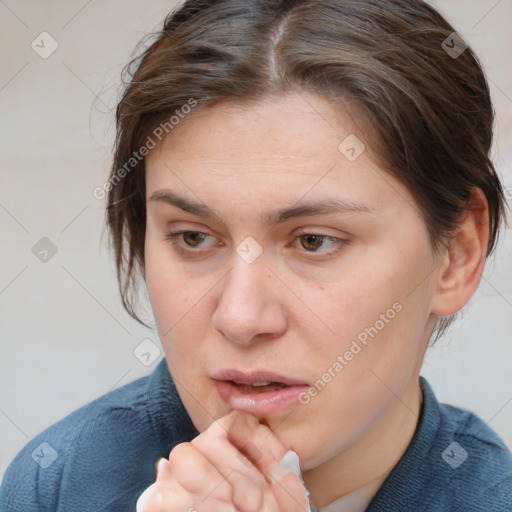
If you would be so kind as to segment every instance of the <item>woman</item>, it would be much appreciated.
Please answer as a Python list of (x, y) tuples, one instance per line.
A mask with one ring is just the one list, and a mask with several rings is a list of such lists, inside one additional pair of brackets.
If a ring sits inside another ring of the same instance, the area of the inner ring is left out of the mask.
[[(438, 403), (432, 389), (419, 373), (429, 339), (439, 336), (477, 289), (487, 256), (492, 252), (504, 213), (503, 190), (489, 157), (493, 117), (487, 83), (474, 53), (437, 12), (422, 1), (189, 1), (168, 17), (154, 42), (136, 59), (117, 111), (117, 139), (111, 176), (103, 189), (108, 195), (107, 220), (115, 253), (123, 303), (135, 319), (134, 297), (144, 278), (166, 358), (151, 375), (116, 390), (73, 413), (38, 436), (14, 460), (4, 478), (0, 502), (5, 510), (124, 510), (157, 511), (245, 511), (351, 510), (506, 511), (512, 507), (512, 457), (500, 437), (471, 412)], [(61, 456), (45, 469), (28, 460), (42, 441)]]

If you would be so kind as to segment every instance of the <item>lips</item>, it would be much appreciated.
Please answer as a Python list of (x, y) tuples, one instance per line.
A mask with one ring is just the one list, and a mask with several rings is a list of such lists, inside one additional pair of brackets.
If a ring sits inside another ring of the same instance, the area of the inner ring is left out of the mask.
[(283, 375), (273, 372), (264, 370), (260, 371), (255, 371), (245, 372), (234, 369), (228, 369), (217, 372), (211, 376), (214, 380), (231, 381), (237, 384), (244, 384), (256, 386), (259, 384), (262, 385), (266, 385), (271, 384), (285, 386), (297, 386), (308, 385), (304, 380), (293, 377)]
[(263, 393), (280, 390), (286, 387), (290, 387), (284, 384), (276, 382), (260, 383), (256, 384), (250, 384), (242, 383), (234, 381), (230, 381), (232, 385), (236, 386), (241, 392), (246, 393)]
[(245, 410), (254, 414), (262, 416), (288, 408), (298, 403), (298, 395), (306, 389), (308, 385), (300, 379), (267, 371), (242, 372), (238, 370), (225, 370), (214, 374), (212, 378), (221, 398), (235, 409)]

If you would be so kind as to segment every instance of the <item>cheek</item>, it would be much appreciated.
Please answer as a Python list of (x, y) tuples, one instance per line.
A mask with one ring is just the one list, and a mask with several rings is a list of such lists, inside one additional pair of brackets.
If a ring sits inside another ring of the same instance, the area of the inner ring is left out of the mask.
[(201, 432), (207, 429), (212, 420), (212, 415), (219, 417), (225, 413), (218, 410), (218, 404), (211, 403), (211, 388), (203, 372), (204, 364), (201, 342), (204, 337), (202, 330), (206, 324), (197, 320), (202, 311), (196, 287), (190, 286), (190, 277), (185, 275), (169, 257), (165, 249), (159, 244), (146, 239), (145, 258), (147, 287), (159, 335), (165, 354), (168, 366), (174, 380), (178, 393), (196, 428)]
[[(418, 286), (424, 278), (423, 272), (427, 267), (428, 251), (413, 259), (406, 259), (397, 254), (387, 254), (382, 250), (383, 256), (378, 265), (362, 260), (328, 289), (316, 295), (315, 310), (320, 311), (321, 317), (333, 332), (321, 339), (322, 351), (311, 355), (309, 360), (319, 362), (315, 365), (320, 381), (332, 381), (321, 394), (325, 400), (340, 403), (341, 398), (348, 410), (357, 411), (361, 404), (368, 404), (374, 399), (372, 407), (377, 408), (382, 399), (380, 391), (385, 395), (391, 393), (377, 380), (382, 379), (392, 388), (399, 390), (417, 369), (423, 357), (427, 321), (429, 317), (429, 284), (427, 280)], [(310, 331), (311, 348), (318, 347), (319, 341)]]
[(165, 247), (165, 242), (158, 241), (147, 234), (145, 245), (145, 273), (148, 292), (158, 328), (163, 329), (165, 323), (169, 330), (183, 315), (185, 310), (190, 310), (192, 300), (190, 286), (187, 286), (187, 280), (183, 273), (173, 260), (169, 257), (170, 248)]
[[(396, 397), (389, 389), (396, 386), (395, 382), (388, 380), (385, 385), (366, 369), (358, 373), (358, 378), (354, 379), (350, 373), (356, 366), (347, 367), (346, 372), (338, 376), (316, 397), (311, 400), (311, 408), (305, 405), (300, 422), (308, 427), (304, 429), (292, 429), (287, 433), (293, 446), (299, 448), (299, 455), (306, 464), (304, 469), (310, 469), (357, 444), (361, 440), (381, 421), (396, 402)], [(285, 429), (286, 422), (279, 426), (281, 430)], [(315, 422), (311, 422), (311, 418), (316, 418)], [(315, 442), (311, 443), (313, 437)]]
[(162, 344), (171, 373), (181, 381), (187, 378), (187, 371), (181, 375), (180, 368), (189, 368), (194, 354), (198, 349), (193, 344), (201, 339), (196, 332), (190, 332), (194, 327), (189, 325), (188, 318), (198, 298), (193, 296), (192, 287), (187, 283), (187, 279), (170, 259), (164, 247), (158, 242), (147, 238), (145, 250), (145, 271), (147, 288), (160, 340)]
[(312, 305), (314, 309), (330, 328), (331, 334), (326, 341), (331, 348), (339, 351), (348, 350), (352, 341), (359, 336), (364, 341), (365, 333), (377, 323), (378, 332), (386, 330), (396, 317), (396, 311), (393, 306), (402, 295), (397, 282), (402, 278), (390, 262), (380, 265), (371, 264), (362, 258), (356, 265), (352, 265), (346, 273), (318, 292)]

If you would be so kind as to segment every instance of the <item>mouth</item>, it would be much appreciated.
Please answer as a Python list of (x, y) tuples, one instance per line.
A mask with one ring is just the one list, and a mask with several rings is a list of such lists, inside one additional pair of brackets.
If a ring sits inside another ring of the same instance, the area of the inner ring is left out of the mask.
[(264, 382), (266, 381), (250, 384), (233, 380), (229, 381), (226, 381), (236, 387), (241, 393), (256, 394), (262, 393), (266, 393), (279, 390), (290, 386), (284, 384), (279, 382)]
[(247, 411), (259, 416), (267, 415), (280, 410), (285, 409), (297, 404), (299, 394), (308, 388), (308, 384), (298, 379), (265, 371), (249, 372), (245, 373), (237, 370), (229, 370), (215, 374), (212, 378), (217, 389), (219, 396), (233, 408)]

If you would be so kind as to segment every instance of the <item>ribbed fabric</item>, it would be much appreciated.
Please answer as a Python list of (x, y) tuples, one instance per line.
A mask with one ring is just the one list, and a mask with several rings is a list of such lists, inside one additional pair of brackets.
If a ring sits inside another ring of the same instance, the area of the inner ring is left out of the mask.
[[(154, 482), (156, 461), (161, 457), (167, 457), (176, 444), (191, 440), (199, 434), (190, 419), (178, 395), (164, 359), (157, 366), (150, 376), (139, 379), (98, 398), (67, 416), (38, 435), (23, 448), (8, 467), (0, 489), (0, 512), (89, 512), (104, 511), (135, 512), (136, 501), (142, 492)], [(421, 377), (420, 382), (424, 399), (419, 425), (409, 448), (369, 505), (366, 512), (512, 512), (512, 456), (498, 435), (481, 420), (470, 412), (446, 405), (440, 405), (428, 383)], [(312, 503), (311, 512), (318, 512)]]

